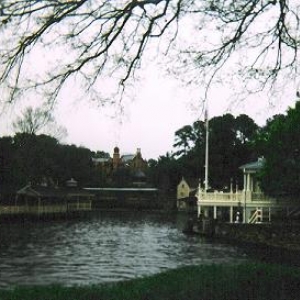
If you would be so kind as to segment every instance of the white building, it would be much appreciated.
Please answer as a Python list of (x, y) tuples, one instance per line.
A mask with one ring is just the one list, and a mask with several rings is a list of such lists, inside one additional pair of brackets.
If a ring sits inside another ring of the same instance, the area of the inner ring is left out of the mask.
[[(273, 217), (279, 215), (290, 216), (294, 213), (299, 213), (299, 201), (296, 199), (277, 199), (266, 196), (260, 189), (259, 182), (257, 178), (257, 173), (263, 167), (264, 159), (259, 158), (257, 161), (246, 164), (240, 167), (244, 175), (244, 179), (243, 190), (239, 190), (233, 191), (232, 185), (229, 192), (218, 191), (208, 192), (200, 188), (199, 186), (196, 194), (197, 200), (197, 206), (198, 216), (201, 218), (213, 218), (213, 219), (231, 223), (236, 222), (252, 223), (271, 222)], [(178, 188), (181, 187), (179, 183)]]

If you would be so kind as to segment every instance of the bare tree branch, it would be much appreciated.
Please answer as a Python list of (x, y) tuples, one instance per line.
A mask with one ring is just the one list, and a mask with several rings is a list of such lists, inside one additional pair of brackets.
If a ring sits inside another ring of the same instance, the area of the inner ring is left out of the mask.
[(39, 134), (43, 133), (48, 134), (54, 137), (58, 140), (64, 139), (67, 135), (67, 130), (63, 126), (59, 126), (56, 121), (51, 111), (47, 109), (35, 108), (35, 109), (30, 106), (23, 111), (21, 115), (17, 117), (15, 121), (12, 123), (12, 127), (15, 132), (18, 133)]
[[(121, 98), (126, 88), (134, 82), (135, 72), (140, 69), (145, 58), (154, 59), (154, 45), (161, 46), (162, 55), (168, 55), (183, 81), (199, 83), (205, 87), (204, 98), (212, 85), (222, 77), (227, 80), (229, 72), (244, 83), (244, 90), (251, 93), (249, 82), (256, 81), (255, 92), (270, 88), (284, 78), (297, 80), (299, 63), (298, 50), (300, 42), (299, 31), (300, 2), (284, 0), (117, 0), (113, 1), (101, 0), (3, 0), (0, 4), (0, 91), (6, 102), (13, 102), (25, 92), (35, 92), (43, 95), (48, 103), (54, 103), (62, 89), (76, 79), (88, 93), (99, 95), (99, 101), (115, 102)], [(106, 77), (115, 82), (112, 93), (107, 95), (101, 84)], [(193, 24), (193, 31), (185, 32), (184, 23), (188, 21)], [(34, 61), (38, 54), (45, 60)]]
[(24, 111), (21, 116), (17, 117), (17, 118), (13, 123), (13, 128), (16, 132), (32, 134), (36, 134), (45, 128), (46, 125), (54, 122), (54, 119), (52, 115), (48, 112), (44, 111), (40, 109), (34, 109), (31, 107), (27, 107)]

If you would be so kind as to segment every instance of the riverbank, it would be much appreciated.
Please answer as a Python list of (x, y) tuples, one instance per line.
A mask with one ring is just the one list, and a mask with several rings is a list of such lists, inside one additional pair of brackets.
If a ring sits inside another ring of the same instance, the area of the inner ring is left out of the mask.
[(285, 223), (272, 223), (250, 224), (241, 224), (219, 223), (215, 225), (215, 236), (227, 238), (234, 240), (238, 240), (242, 242), (251, 242), (259, 244), (264, 244), (270, 246), (283, 248), (289, 250), (296, 250), (300, 252), (300, 223), (287, 222)]
[(9, 290), (0, 290), (0, 300), (33, 300), (37, 299), (50, 300), (100, 300), (176, 300), (187, 299), (191, 300), (208, 299), (213, 300), (218, 299), (280, 299), (284, 300), (293, 299), (298, 299), (300, 288), (300, 269), (298, 268), (272, 264), (254, 263), (246, 263), (234, 265), (206, 265), (185, 267), (168, 271), (155, 275), (133, 280), (107, 284), (87, 286), (65, 287), (55, 285), (36, 287), (20, 287)]
[(300, 266), (300, 262), (299, 258), (300, 254), (300, 223), (273, 223), (251, 224), (238, 224), (220, 223), (215, 225), (214, 232), (214, 236), (227, 242), (232, 243), (244, 248), (248, 254), (258, 257), (265, 261), (272, 262), (285, 263), (296, 266)]

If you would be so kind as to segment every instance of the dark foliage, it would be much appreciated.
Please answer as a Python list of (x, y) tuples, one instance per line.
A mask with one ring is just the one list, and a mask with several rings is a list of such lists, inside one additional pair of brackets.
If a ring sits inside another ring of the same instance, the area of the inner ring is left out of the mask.
[(12, 191), (29, 183), (36, 184), (42, 184), (45, 180), (52, 182), (52, 184), (64, 185), (65, 181), (73, 177), (78, 181), (80, 185), (92, 185), (99, 180), (97, 172), (91, 161), (92, 154), (90, 150), (82, 147), (77, 147), (73, 145), (60, 145), (56, 139), (45, 135), (38, 135), (24, 133), (17, 134), (13, 137), (4, 137), (0, 139), (0, 173), (1, 187), (2, 191)]

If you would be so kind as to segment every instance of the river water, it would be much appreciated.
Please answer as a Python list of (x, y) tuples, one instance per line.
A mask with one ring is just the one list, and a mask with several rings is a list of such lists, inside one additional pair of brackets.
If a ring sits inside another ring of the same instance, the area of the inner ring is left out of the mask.
[(241, 250), (236, 247), (205, 239), (198, 236), (188, 236), (182, 233), (184, 219), (182, 215), (177, 214), (171, 215), (152, 213), (110, 212), (99, 212), (91, 214), (88, 218), (80, 220), (42, 222), (32, 222), (13, 224), (0, 224), (0, 288), (7, 288), (23, 285), (41, 285), (58, 283), (66, 286), (102, 283), (134, 278), (157, 273), (164, 270), (186, 265), (197, 264), (223, 263), (227, 262), (236, 263), (247, 260), (247, 256)]

